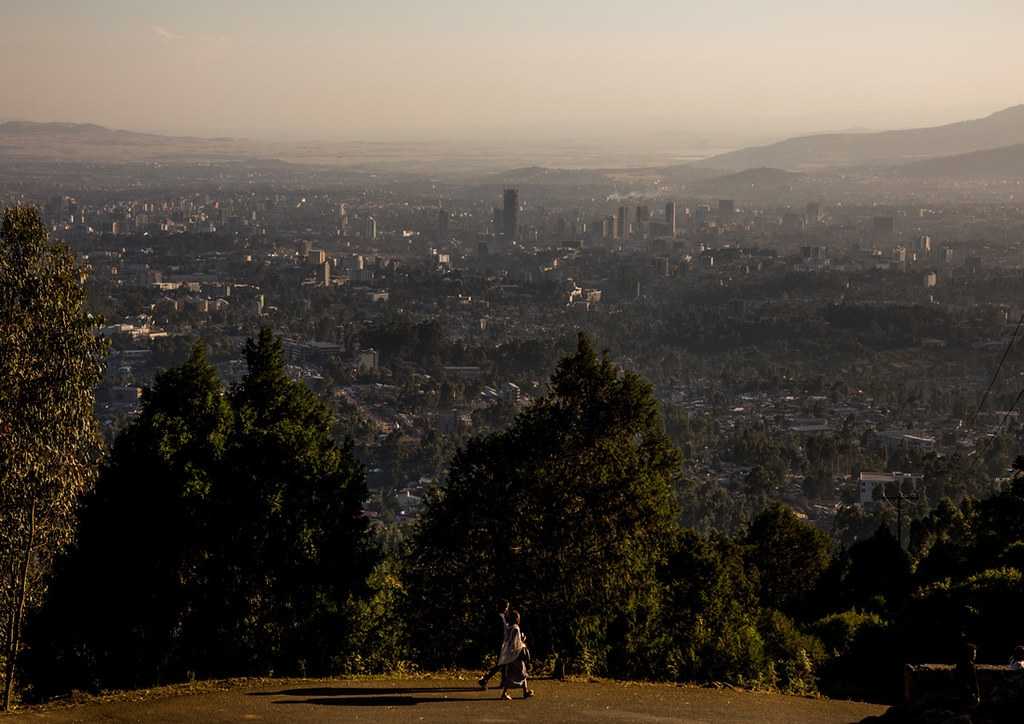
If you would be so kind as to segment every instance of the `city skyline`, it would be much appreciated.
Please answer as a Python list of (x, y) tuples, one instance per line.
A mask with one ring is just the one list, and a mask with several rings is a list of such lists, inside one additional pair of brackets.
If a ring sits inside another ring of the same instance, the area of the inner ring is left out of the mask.
[(75, 4), (10, 0), (0, 38), (0, 74), (9, 92), (1, 120), (92, 122), (110, 127), (177, 135), (228, 136), (276, 140), (459, 141), (490, 144), (587, 142), (684, 147), (704, 144), (720, 148), (774, 140), (785, 136), (851, 128), (880, 129), (934, 125), (986, 114), (1022, 101), (1012, 81), (1024, 68), (1013, 35), (1024, 15), (1019, 4), (994, 0), (965, 8), (910, 0), (896, 9), (872, 0), (853, 9), (836, 2), (771, 4), (750, 0), (712, 9), (694, 3), (640, 2), (625, 17), (605, 0), (562, 3), (556, 9), (528, 0), (507, 7), (451, 0), (425, 8), (404, 2), (334, 4), (320, 1), (284, 8), (270, 2), (152, 3), (143, 8), (114, 0), (90, 0)]

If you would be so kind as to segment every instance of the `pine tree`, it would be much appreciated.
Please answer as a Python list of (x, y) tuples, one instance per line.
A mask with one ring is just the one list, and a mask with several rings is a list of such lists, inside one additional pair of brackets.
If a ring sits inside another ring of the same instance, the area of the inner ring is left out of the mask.
[(222, 573), (225, 588), (226, 664), (233, 670), (310, 672), (336, 669), (348, 633), (344, 623), (344, 601), (364, 583), (373, 563), (362, 506), (367, 496), (363, 467), (355, 460), (350, 443), (338, 444), (333, 437), (334, 419), (327, 406), (304, 385), (287, 378), (282, 343), (266, 328), (246, 344), (247, 375), (231, 396), (237, 419), (228, 455), (229, 474), (216, 494), (214, 530), (221, 534), (216, 542), (218, 558), (228, 566)]
[(437, 648), (425, 654), (439, 663), (475, 664), (495, 647), (495, 602), (510, 599), (521, 608), (536, 654), (556, 654), (581, 669), (606, 669), (609, 646), (627, 645), (632, 632), (657, 605), (655, 572), (677, 523), (673, 486), (679, 470), (679, 456), (664, 433), (652, 387), (632, 372), (620, 370), (605, 356), (597, 356), (589, 340), (581, 334), (576, 352), (560, 362), (546, 395), (520, 414), (508, 430), (472, 441), (456, 455), (445, 485), (430, 501), (415, 536), (412, 569), (412, 596), (427, 625), (438, 627), (426, 636)]
[(202, 600), (216, 597), (217, 582), (211, 575), (209, 532), (211, 523), (210, 500), (224, 471), (223, 456), (234, 418), (216, 371), (207, 359), (205, 347), (199, 343), (183, 366), (162, 372), (144, 393), (141, 414), (118, 436), (93, 492), (85, 499), (78, 545), (60, 564), (44, 608), (31, 627), (32, 653), (26, 664), (38, 695), (46, 696), (93, 685), (124, 688), (184, 678), (186, 671), (202, 671), (201, 661), (218, 648)]

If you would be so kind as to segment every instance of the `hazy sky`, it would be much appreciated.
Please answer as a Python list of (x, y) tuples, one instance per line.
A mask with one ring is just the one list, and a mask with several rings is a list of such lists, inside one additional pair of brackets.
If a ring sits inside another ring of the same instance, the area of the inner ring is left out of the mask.
[(0, 0), (0, 119), (87, 121), (117, 127), (170, 133), (300, 139), (601, 140), (629, 145), (642, 141), (674, 143), (700, 138), (723, 145), (801, 132), (858, 127), (880, 128), (934, 124), (982, 115), (1024, 101), (1023, 0), (593, 0), (288, 0)]

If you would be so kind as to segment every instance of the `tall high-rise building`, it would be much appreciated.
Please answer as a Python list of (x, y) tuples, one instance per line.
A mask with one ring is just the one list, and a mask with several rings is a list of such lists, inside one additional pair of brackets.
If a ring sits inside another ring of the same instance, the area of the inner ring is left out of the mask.
[(504, 238), (506, 242), (511, 242), (517, 240), (518, 228), (518, 220), (519, 200), (518, 189), (513, 188), (509, 188), (504, 190), (503, 199), (502, 227)]
[(616, 218), (615, 239), (624, 240), (629, 237), (629, 209), (625, 206), (620, 206), (617, 211)]
[(602, 230), (601, 235), (602, 239), (607, 240), (615, 239), (617, 221), (615, 216), (607, 216), (602, 220), (601, 227)]
[(651, 216), (649, 206), (645, 205), (638, 205), (635, 210), (635, 225), (633, 229), (633, 236), (636, 238), (645, 238), (649, 231), (650, 220)]
[(718, 201), (718, 216), (721, 221), (730, 221), (735, 213), (735, 201), (730, 199), (722, 199)]
[(676, 237), (677, 229), (676, 204), (673, 202), (668, 202), (665, 206), (665, 222), (668, 228), (668, 232), (672, 237)]
[(375, 241), (377, 237), (377, 226), (374, 216), (367, 215), (364, 219), (364, 229), (363, 236), (366, 241)]
[(449, 240), (449, 222), (450, 216), (448, 211), (442, 208), (438, 213), (438, 241), (445, 242)]

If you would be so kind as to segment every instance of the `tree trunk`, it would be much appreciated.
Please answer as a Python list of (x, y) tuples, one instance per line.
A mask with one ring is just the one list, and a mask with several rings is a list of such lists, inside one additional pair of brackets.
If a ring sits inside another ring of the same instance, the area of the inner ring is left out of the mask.
[(3, 711), (9, 711), (12, 703), (16, 665), (21, 643), (21, 632), (27, 600), (29, 567), (31, 555), (34, 546), (36, 502), (33, 500), (30, 511), (28, 538), (24, 550), (19, 575), (19, 579), (16, 583), (17, 592), (12, 614), (7, 645), (7, 654), (3, 703)]

